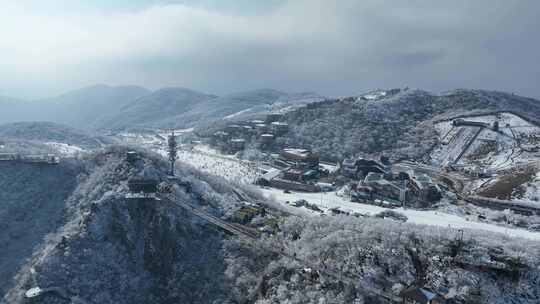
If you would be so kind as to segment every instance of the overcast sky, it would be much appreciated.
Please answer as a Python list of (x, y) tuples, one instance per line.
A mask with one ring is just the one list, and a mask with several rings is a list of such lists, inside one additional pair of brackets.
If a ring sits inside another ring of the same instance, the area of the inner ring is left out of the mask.
[(288, 91), (314, 91), (325, 95), (342, 96), (358, 93), (372, 88), (413, 87), (438, 92), (455, 88), (482, 88), (509, 91), (540, 98), (540, 0), (409, 0), (405, 1), (365, 0), (300, 0), (294, 1), (266, 0), (192, 1), (126, 0), (0, 0), (0, 95), (25, 98), (48, 97), (69, 90), (98, 83), (117, 85), (135, 84), (153, 89), (166, 86), (180, 86), (218, 94), (258, 88), (273, 88)]

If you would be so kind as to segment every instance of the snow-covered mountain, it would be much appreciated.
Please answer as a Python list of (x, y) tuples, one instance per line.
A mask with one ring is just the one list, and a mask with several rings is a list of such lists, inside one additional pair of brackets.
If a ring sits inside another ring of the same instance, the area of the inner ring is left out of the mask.
[(0, 99), (0, 105), (2, 109), (0, 116), (0, 123), (4, 123), (24, 121), (48, 121), (65, 124), (80, 128), (89, 128), (101, 117), (108, 113), (113, 113), (130, 102), (139, 97), (147, 94), (150, 92), (143, 88), (135, 86), (120, 86), (116, 87), (103, 85), (95, 85), (66, 93), (56, 97), (41, 100), (29, 101), (22, 101), (9, 99), (5, 100)]
[(86, 148), (96, 148), (100, 146), (102, 142), (102, 137), (97, 135), (92, 135), (86, 131), (80, 130), (64, 125), (51, 122), (19, 122), (0, 125), (0, 138), (6, 140), (20, 140), (44, 143), (52, 142), (78, 146)]
[(63, 223), (63, 212), (65, 205), (65, 201), (77, 187), (77, 176), (83, 171), (77, 162), (64, 162), (56, 166), (43, 166), (39, 167), (31, 164), (0, 162), (0, 216), (0, 270), (0, 303), (10, 303), (2, 302), (2, 298), (13, 283), (14, 277), (26, 260), (31, 257), (36, 247), (43, 243), (43, 239), (47, 234), (52, 233)]
[[(169, 202), (144, 199), (126, 199), (128, 179), (139, 176), (164, 181), (168, 165), (157, 156), (141, 154), (141, 158), (132, 165), (125, 160), (125, 149), (112, 148), (85, 161), (77, 161), (76, 166), (63, 162), (58, 166), (43, 167), (6, 162), (0, 164), (0, 187), (12, 189), (1, 193), (0, 217), (3, 228), (0, 232), (0, 239), (4, 245), (0, 250), (1, 275), (0, 303), (28, 303), (24, 292), (35, 287), (51, 291), (36, 299), (32, 303), (61, 303), (78, 300), (98, 303), (224, 303), (229, 296), (227, 286), (224, 235), (183, 209)], [(179, 189), (177, 193), (184, 201), (198, 205), (204, 205), (207, 211), (218, 214), (223, 213), (237, 201), (230, 187), (197, 180), (187, 171), (183, 171), (181, 179), (191, 187)]]
[(282, 110), (287, 108), (292, 109), (313, 102), (319, 101), (324, 98), (314, 93), (301, 93), (291, 94), (269, 89), (264, 89), (242, 92), (219, 96), (210, 95), (186, 89), (171, 88), (157, 91), (147, 96), (142, 97), (124, 108), (117, 114), (101, 123), (101, 127), (107, 129), (117, 129), (142, 127), (165, 128), (178, 128), (203, 127), (216, 121), (240, 119), (247, 116)]
[[(101, 129), (119, 129), (150, 126), (160, 127), (161, 126), (168, 126), (167, 120), (172, 124), (177, 124), (179, 125), (183, 123), (179, 116), (183, 115), (201, 104), (207, 104), (210, 100), (214, 100), (216, 96), (183, 88), (167, 88), (161, 89), (139, 98), (131, 102), (123, 107), (118, 111), (104, 117), (97, 125)], [(178, 122), (173, 121), (178, 118)]]
[(0, 98), (0, 106), (3, 110), (0, 114), (0, 124), (4, 123), (24, 121), (49, 121), (63, 124), (82, 129), (91, 129), (112, 130), (139, 128), (185, 128), (206, 125), (218, 120), (237, 118), (269, 112), (290, 110), (309, 103), (323, 100), (323, 97), (314, 93), (295, 93), (291, 94), (269, 89), (263, 89), (236, 93), (218, 96), (184, 88), (174, 87), (160, 89), (152, 92), (141, 87), (131, 86), (114, 87), (102, 85), (97, 85), (73, 91), (53, 98), (35, 101), (24, 101), (8, 98)]

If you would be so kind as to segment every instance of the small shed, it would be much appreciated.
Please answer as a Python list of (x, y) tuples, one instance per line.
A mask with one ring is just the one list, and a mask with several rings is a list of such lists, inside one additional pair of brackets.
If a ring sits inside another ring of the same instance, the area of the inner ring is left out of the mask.
[(289, 126), (287, 123), (281, 122), (272, 122), (271, 124), (271, 128), (274, 134), (278, 135), (276, 136), (282, 135), (288, 132), (289, 130)]
[(244, 149), (245, 147), (245, 139), (239, 138), (235, 138), (230, 140), (230, 147), (232, 151), (239, 151)]
[(272, 134), (263, 134), (260, 136), (260, 140), (262, 144), (264, 144), (269, 145), (273, 143), (274, 139), (274, 135)]
[(266, 117), (266, 123), (270, 123), (278, 121), (282, 118), (283, 115), (279, 113), (269, 113)]
[(128, 185), (130, 192), (135, 193), (146, 193), (144, 194), (152, 193), (156, 193), (158, 190), (158, 180), (148, 179), (135, 178), (128, 181)]
[(129, 163), (133, 163), (137, 161), (138, 160), (138, 156), (137, 152), (133, 151), (130, 151), (126, 152), (126, 159)]

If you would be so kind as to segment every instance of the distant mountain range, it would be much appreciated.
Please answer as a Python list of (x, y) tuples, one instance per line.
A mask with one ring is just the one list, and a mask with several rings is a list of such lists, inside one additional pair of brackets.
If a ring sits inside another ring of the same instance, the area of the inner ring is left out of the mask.
[[(291, 94), (269, 89), (255, 90), (230, 94), (219, 97), (208, 95), (195, 94), (192, 90), (190, 94), (178, 93), (176, 102), (168, 100), (162, 97), (162, 90), (140, 99), (133, 104), (120, 111), (112, 121), (104, 123), (100, 127), (105, 128), (119, 129), (137, 126), (168, 128), (182, 128), (206, 126), (216, 121), (225, 120), (238, 120), (252, 115), (265, 113), (300, 106), (310, 102), (320, 101), (324, 98), (314, 93), (303, 93)], [(147, 119), (147, 113), (155, 112), (156, 119)], [(167, 109), (165, 104), (174, 105), (171, 109)], [(198, 102), (189, 102), (194, 99)], [(131, 107), (136, 104), (135, 108)]]
[(0, 124), (5, 123), (25, 121), (48, 121), (64, 124), (81, 129), (125, 129), (147, 127), (179, 128), (186, 127), (192, 127), (218, 120), (293, 107), (316, 101), (320, 101), (325, 98), (315, 93), (299, 93), (291, 94), (269, 89), (263, 89), (236, 93), (220, 96), (195, 91), (190, 89), (173, 87), (152, 91), (136, 86), (123, 86), (115, 87), (103, 85), (96, 85), (63, 94), (57, 97), (34, 101), (24, 101), (6, 97), (0, 97), (0, 107), (3, 109), (0, 114)]
[(9, 123), (0, 125), (0, 138), (10, 140), (18, 140), (38, 142), (54, 142), (75, 145), (85, 148), (95, 148), (101, 146), (107, 139), (92, 135), (88, 132), (76, 129), (66, 125), (49, 122), (19, 122), (15, 123)]
[(33, 101), (23, 101), (10, 98), (4, 98), (0, 97), (0, 106), (2, 110), (0, 113), (0, 123), (4, 123), (28, 121), (49, 121), (68, 125), (79, 128), (88, 128), (94, 124), (98, 118), (107, 113), (115, 112), (136, 98), (147, 94), (151, 92), (141, 87), (131, 86), (114, 87), (103, 85), (97, 85), (73, 91), (67, 93), (53, 98)]

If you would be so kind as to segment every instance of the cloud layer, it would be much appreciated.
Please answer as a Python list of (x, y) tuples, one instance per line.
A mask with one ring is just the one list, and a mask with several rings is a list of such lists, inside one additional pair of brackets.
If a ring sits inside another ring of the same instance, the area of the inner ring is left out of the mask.
[(152, 5), (133, 11), (65, 11), (59, 8), (37, 9), (28, 6), (2, 3), (0, 15), (0, 94), (33, 96), (58, 93), (65, 90), (95, 83), (136, 84), (154, 88), (164, 86), (183, 86), (218, 93), (264, 87), (293, 91), (309, 90), (331, 95), (346, 95), (377, 87), (398, 87), (407, 85), (437, 91), (460, 87), (486, 88), (513, 91), (540, 98), (539, 77), (540, 41), (538, 37), (540, 1), (513, 0), (401, 1), (369, 0), (355, 1), (293, 0), (256, 14), (243, 14), (179, 4)]

